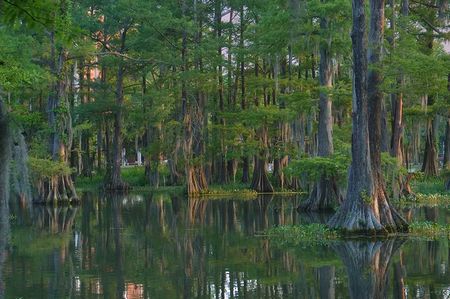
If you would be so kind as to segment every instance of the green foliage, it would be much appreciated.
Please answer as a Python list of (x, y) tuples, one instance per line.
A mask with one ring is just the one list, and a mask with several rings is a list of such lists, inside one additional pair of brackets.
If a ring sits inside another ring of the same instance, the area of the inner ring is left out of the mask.
[(448, 193), (445, 189), (445, 178), (443, 177), (427, 177), (423, 175), (423, 173), (419, 172), (421, 173), (416, 174), (414, 179), (411, 184), (413, 189), (414, 190), (425, 195), (434, 195), (432, 194), (448, 195)]
[(347, 170), (349, 166), (350, 162), (349, 157), (344, 155), (336, 154), (330, 157), (306, 157), (299, 160), (292, 161), (289, 165), (285, 170), (286, 174), (296, 176), (306, 175), (308, 181), (315, 181), (324, 176), (328, 178), (333, 178), (337, 179), (339, 183), (345, 183), (347, 176)]
[(137, 187), (141, 186), (145, 186), (147, 182), (145, 175), (145, 168), (143, 167), (128, 167), (122, 169), (122, 177), (126, 183), (127, 182), (130, 186), (137, 186)]
[(294, 246), (298, 245), (311, 244), (322, 244), (338, 238), (338, 232), (334, 230), (329, 229), (326, 225), (322, 224), (314, 223), (315, 224), (301, 225), (292, 225), (276, 226), (271, 228), (266, 231), (269, 239), (277, 243), (277, 244)]
[(68, 167), (66, 163), (58, 161), (54, 161), (49, 159), (42, 159), (30, 157), (29, 162), (30, 169), (32, 173), (32, 177), (38, 179), (50, 179), (54, 177), (68, 175), (72, 174), (72, 170)]
[(419, 222), (418, 221), (410, 223), (409, 228), (410, 234), (411, 236), (422, 237), (429, 239), (440, 239), (445, 238), (450, 239), (450, 224), (440, 224), (432, 222), (427, 221)]

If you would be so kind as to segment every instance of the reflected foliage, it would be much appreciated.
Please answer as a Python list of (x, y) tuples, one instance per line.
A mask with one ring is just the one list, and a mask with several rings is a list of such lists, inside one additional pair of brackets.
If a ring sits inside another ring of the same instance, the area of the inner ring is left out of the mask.
[[(11, 248), (5, 259), (4, 274), (5, 298), (185, 298), (339, 298), (377, 298), (374, 294), (380, 293), (381, 298), (403, 298), (402, 294), (423, 294), (419, 298), (431, 296), (444, 299), (450, 287), (448, 240), (427, 241), (411, 240), (404, 243), (394, 240), (374, 242), (346, 241), (334, 241), (332, 246), (317, 244), (309, 246), (280, 246), (261, 234), (269, 228), (279, 225), (295, 225), (313, 223), (318, 215), (298, 214), (296, 208), (301, 200), (295, 197), (266, 196), (251, 200), (185, 198), (161, 193), (139, 195), (113, 196), (108, 197), (86, 194), (81, 207), (35, 207), (26, 210), (17, 205), (12, 205)], [(437, 220), (448, 221), (448, 212), (444, 210), (428, 212), (410, 207), (407, 211), (416, 219), (434, 216)]]

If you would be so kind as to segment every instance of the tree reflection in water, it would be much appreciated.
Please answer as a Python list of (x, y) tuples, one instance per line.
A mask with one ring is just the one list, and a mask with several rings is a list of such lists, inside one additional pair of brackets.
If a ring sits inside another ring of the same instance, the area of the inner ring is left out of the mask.
[(332, 245), (335, 250), (343, 262), (347, 270), (349, 285), (349, 293), (351, 298), (359, 298), (376, 299), (389, 298), (387, 293), (389, 277), (389, 268), (392, 256), (401, 246), (404, 241), (396, 238), (392, 239), (373, 241), (360, 240), (354, 241), (338, 241)]
[[(297, 198), (260, 197), (254, 200), (227, 200), (191, 198), (156, 193), (144, 195), (85, 197), (80, 208), (62, 207), (58, 208), (36, 207), (31, 218), (14, 221), (12, 232), (14, 248), (6, 259), (4, 280), (7, 286), (5, 297), (88, 298), (279, 298), (347, 298), (375, 298), (380, 297), (401, 298), (407, 293), (435, 294), (436, 298), (444, 298), (443, 293), (450, 286), (448, 268), (448, 241), (409, 241), (396, 253), (401, 242), (390, 240), (367, 242), (360, 241), (338, 242), (331, 246), (311, 245), (285, 246), (271, 242), (260, 233), (275, 225), (287, 225), (327, 220), (323, 215), (307, 216), (296, 212)], [(21, 217), (30, 217), (27, 213), (13, 213)], [(413, 215), (425, 215), (421, 212)]]

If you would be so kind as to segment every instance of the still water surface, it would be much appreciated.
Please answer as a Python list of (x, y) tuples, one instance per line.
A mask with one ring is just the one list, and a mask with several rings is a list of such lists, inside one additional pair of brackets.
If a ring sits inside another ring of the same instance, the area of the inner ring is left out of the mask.
[[(198, 200), (163, 194), (146, 195), (110, 196), (86, 195), (81, 206), (56, 208), (39, 206), (31, 208), (12, 207), (10, 240), (0, 264), (0, 297), (11, 298), (270, 298), (450, 298), (449, 243), (447, 239), (433, 241), (405, 239), (336, 241), (328, 245), (306, 245), (292, 246), (275, 244), (260, 234), (274, 225), (306, 223), (326, 221), (329, 215), (306, 215), (295, 212), (300, 199), (293, 197), (261, 197), (255, 200)], [(403, 211), (408, 218), (450, 223), (449, 208), (409, 208)]]

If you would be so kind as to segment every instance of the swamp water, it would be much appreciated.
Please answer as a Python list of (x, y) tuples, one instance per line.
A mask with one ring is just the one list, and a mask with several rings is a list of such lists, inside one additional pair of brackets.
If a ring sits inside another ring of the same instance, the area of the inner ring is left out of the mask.
[[(295, 212), (300, 199), (293, 197), (262, 197), (252, 200), (215, 199), (207, 200), (192, 199), (164, 194), (149, 194), (106, 197), (86, 195), (79, 207), (53, 207), (35, 206), (30, 209), (11, 206), (9, 237), (3, 230), (0, 245), (0, 298), (257, 298), (450, 298), (449, 239), (428, 241), (416, 239), (360, 240), (334, 241), (327, 245), (298, 245), (276, 244), (262, 235), (265, 230), (274, 226), (327, 221), (328, 214), (305, 215)], [(423, 207), (402, 210), (409, 219), (433, 221), (443, 223), (450, 223), (449, 208)]]

